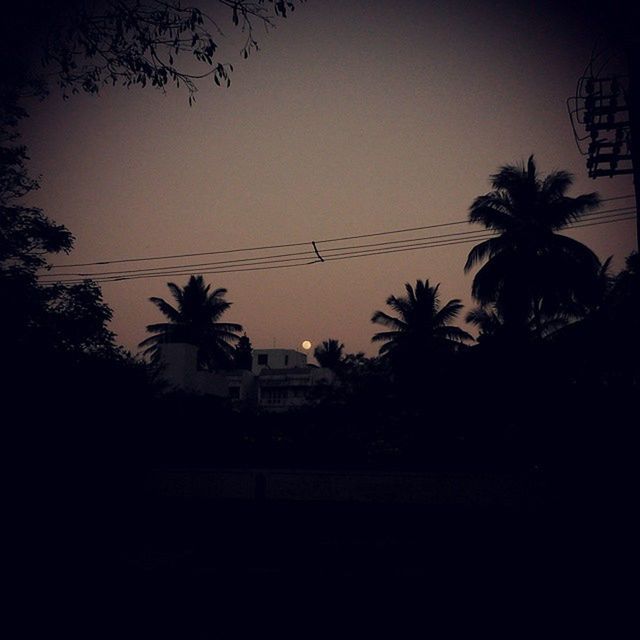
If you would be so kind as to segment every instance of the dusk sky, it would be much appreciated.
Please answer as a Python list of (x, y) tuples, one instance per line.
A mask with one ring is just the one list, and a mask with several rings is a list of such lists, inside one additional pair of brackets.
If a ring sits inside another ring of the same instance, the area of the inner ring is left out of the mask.
[[(195, 105), (189, 108), (187, 92), (170, 87), (166, 95), (151, 89), (105, 88), (99, 96), (78, 95), (64, 101), (55, 90), (45, 101), (32, 103), (22, 137), (30, 152), (32, 172), (43, 177), (33, 201), (76, 236), (75, 250), (67, 257), (54, 257), (54, 265), (197, 253), (305, 242), (309, 245), (259, 255), (312, 250), (311, 241), (463, 221), (474, 198), (490, 190), (489, 178), (501, 165), (521, 162), (533, 153), (542, 174), (565, 168), (576, 176), (570, 196), (597, 190), (603, 199), (633, 194), (630, 176), (591, 180), (575, 143), (566, 105), (590, 57), (596, 34), (579, 20), (579, 11), (557, 10), (554, 3), (309, 0), (267, 34), (257, 31), (261, 50), (243, 61), (229, 11), (220, 24), (230, 37), (220, 59), (235, 65), (230, 89), (202, 82)], [(135, 352), (148, 324), (162, 319), (149, 296), (170, 297), (167, 280), (184, 286), (190, 273), (202, 273), (213, 287), (225, 287), (233, 305), (223, 319), (242, 324), (255, 347), (298, 348), (304, 339), (316, 344), (331, 337), (343, 341), (347, 351), (374, 355), (372, 313), (418, 278), (439, 284), (443, 302), (461, 297), (467, 312), (473, 304), (470, 294), (472, 275), (462, 271), (471, 244), (459, 244), (280, 269), (210, 274), (205, 267), (182, 269), (186, 274), (103, 283), (103, 296), (115, 313), (111, 327), (119, 343)], [(602, 260), (612, 254), (616, 271), (635, 247), (635, 222), (626, 221), (571, 231), (571, 235), (590, 246)], [(232, 254), (155, 262), (81, 268), (83, 272), (202, 263), (235, 258)], [(474, 229), (463, 225), (357, 241), (380, 242)], [(603, 204), (602, 210), (633, 204), (632, 198)]]

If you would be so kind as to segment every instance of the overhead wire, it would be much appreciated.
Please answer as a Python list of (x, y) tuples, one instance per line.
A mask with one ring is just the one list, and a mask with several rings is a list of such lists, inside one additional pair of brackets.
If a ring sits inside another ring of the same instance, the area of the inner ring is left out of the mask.
[[(124, 258), (88, 262), (53, 265), (52, 269), (60, 269), (95, 266), (104, 266), (112, 264), (121, 264), (131, 262), (156, 261), (226, 254), (307, 246), (311, 245), (309, 240), (300, 242), (228, 249), (203, 252), (187, 253), (167, 255)], [(467, 219), (452, 222), (442, 223), (364, 234), (325, 239), (315, 241), (316, 245), (347, 240), (387, 235), (466, 224), (470, 223)], [(600, 203), (623, 199), (634, 198), (633, 194), (619, 196), (601, 199)]]
[[(97, 281), (109, 281), (129, 279), (136, 277), (147, 277), (189, 274), (195, 270), (205, 273), (228, 272), (231, 267), (236, 271), (256, 270), (256, 267), (273, 267), (289, 262), (296, 262), (292, 266), (300, 266), (317, 262), (318, 260), (309, 261), (307, 256), (312, 256), (312, 251), (302, 254), (294, 254), (289, 258), (287, 253), (280, 256), (255, 257), (238, 261), (227, 261), (207, 264), (207, 263), (180, 265), (151, 269), (90, 273), (92, 274), (65, 274), (67, 282), (83, 281), (81, 279), (93, 279)], [(406, 238), (401, 240), (333, 248), (324, 251), (329, 258), (329, 252), (338, 252), (342, 255), (373, 255), (382, 250), (387, 252), (392, 248), (388, 245), (401, 244), (405, 247), (413, 247), (418, 248), (453, 243), (460, 240), (471, 241), (480, 240), (491, 236), (490, 232), (478, 230), (418, 238)], [(587, 220), (581, 220), (571, 226), (578, 228), (591, 225), (588, 220), (603, 220), (607, 222), (613, 222), (625, 219), (631, 219), (635, 212), (626, 208), (605, 212), (596, 212)], [(61, 282), (60, 275), (48, 274), (44, 277), (56, 278)], [(194, 269), (200, 267), (210, 266), (214, 269)], [(452, 236), (467, 236), (462, 238), (452, 238)], [(347, 253), (351, 249), (356, 249), (355, 252)], [(421, 244), (408, 245), (412, 242)]]
[[(54, 279), (42, 284), (75, 284), (87, 279), (100, 283), (159, 277), (170, 277), (190, 274), (196, 271), (203, 274), (245, 272), (298, 267), (325, 261), (327, 262), (445, 246), (486, 240), (496, 234), (492, 230), (469, 230), (422, 237), (336, 247), (327, 247), (322, 250), (323, 259), (313, 248), (306, 251), (219, 261), (215, 262), (178, 265), (88, 273), (46, 274), (42, 277)], [(621, 207), (602, 211), (591, 212), (572, 224), (570, 228), (580, 228), (632, 219), (635, 214), (634, 207)], [(316, 244), (368, 238), (403, 233), (421, 229), (426, 227), (415, 227), (407, 229), (403, 229), (315, 241)], [(425, 226), (429, 228), (451, 226), (460, 222)], [(242, 250), (226, 250), (228, 251), (209, 252), (209, 254), (233, 253)], [(605, 200), (610, 201), (624, 199), (631, 196), (619, 196)], [(298, 246), (311, 244), (307, 243), (290, 243), (285, 246)], [(271, 245), (278, 248), (284, 245)]]

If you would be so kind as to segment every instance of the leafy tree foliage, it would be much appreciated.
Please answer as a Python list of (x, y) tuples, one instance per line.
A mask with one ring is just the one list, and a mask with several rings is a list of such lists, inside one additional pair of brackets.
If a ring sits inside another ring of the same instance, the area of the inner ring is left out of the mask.
[[(0, 53), (11, 53), (17, 64), (9, 71), (14, 85), (42, 94), (47, 91), (46, 78), (53, 78), (65, 95), (82, 92), (95, 93), (104, 85), (149, 85), (162, 89), (171, 84), (187, 88), (191, 102), (197, 89), (196, 81), (209, 77), (218, 85), (229, 85), (233, 65), (219, 61), (216, 57), (223, 34), (221, 19), (224, 15), (241, 31), (245, 39), (240, 51), (245, 58), (259, 47), (255, 34), (256, 26), (273, 27), (278, 19), (286, 18), (295, 7), (294, 2), (282, 0), (217, 0), (206, 7), (214, 12), (205, 11), (203, 4), (185, 5), (179, 0), (107, 0), (97, 4), (82, 0), (60, 3), (44, 3), (39, 0), (27, 0), (11, 7), (4, 21), (8, 28), (0, 32), (3, 37)], [(43, 63), (47, 74), (38, 73), (37, 65)]]
[[(109, 0), (96, 4), (83, 0), (61, 3), (48, 3), (41, 0), (26, 0), (3, 8), (0, 33), (0, 294), (13, 302), (2, 315), (0, 328), (13, 337), (12, 347), (16, 360), (23, 360), (26, 346), (42, 353), (120, 353), (115, 346), (113, 334), (106, 328), (111, 315), (96, 284), (88, 282), (70, 287), (58, 285), (47, 288), (38, 283), (37, 272), (48, 267), (48, 255), (71, 251), (74, 237), (67, 229), (48, 218), (41, 209), (26, 205), (25, 198), (39, 186), (26, 169), (27, 149), (18, 143), (17, 124), (28, 115), (20, 102), (27, 96), (46, 96), (51, 82), (59, 85), (64, 95), (81, 92), (97, 93), (103, 85), (151, 85), (163, 90), (170, 84), (186, 87), (192, 102), (198, 78), (211, 77), (216, 84), (229, 84), (232, 67), (214, 59), (222, 31), (214, 18), (197, 6), (183, 6), (179, 0)], [(219, 0), (218, 4), (247, 37), (242, 49), (244, 57), (259, 47), (253, 33), (256, 25), (273, 26), (276, 19), (285, 18), (294, 8), (293, 3), (280, 0)]]
[(55, 223), (43, 214), (41, 209), (25, 205), (25, 200), (38, 186), (38, 182), (29, 175), (27, 167), (28, 158), (25, 147), (19, 144), (16, 129), (19, 123), (26, 115), (25, 111), (8, 98), (0, 103), (0, 295), (9, 302), (0, 315), (0, 328), (4, 336), (11, 336), (9, 347), (11, 361), (28, 359), (32, 366), (41, 358), (65, 355), (77, 358), (83, 355), (100, 353), (113, 355), (117, 352), (113, 333), (107, 329), (112, 313), (102, 299), (100, 289), (89, 281), (71, 286), (60, 285), (41, 286), (37, 274), (48, 266), (48, 259), (51, 254), (71, 251), (74, 236), (63, 226)]
[(73, 237), (67, 229), (46, 217), (41, 209), (28, 206), (24, 203), (25, 197), (39, 188), (38, 182), (29, 175), (26, 164), (28, 160), (26, 147), (18, 143), (17, 127), (22, 119), (27, 116), (25, 110), (7, 96), (6, 100), (0, 100), (0, 268), (4, 272), (20, 272), (33, 273), (37, 270), (46, 266), (48, 254), (64, 252), (68, 253), (72, 248)]
[(168, 322), (147, 325), (147, 331), (153, 334), (138, 345), (144, 348), (144, 355), (150, 355), (157, 363), (160, 353), (160, 345), (170, 343), (186, 343), (198, 346), (198, 367), (208, 370), (231, 367), (233, 363), (234, 345), (239, 339), (237, 332), (242, 331), (242, 326), (235, 323), (222, 323), (218, 321), (232, 303), (224, 299), (227, 290), (221, 287), (211, 291), (211, 285), (206, 285), (202, 276), (190, 276), (188, 283), (182, 288), (174, 283), (166, 283), (177, 304), (173, 306), (161, 298), (153, 297), (149, 299), (167, 318)]

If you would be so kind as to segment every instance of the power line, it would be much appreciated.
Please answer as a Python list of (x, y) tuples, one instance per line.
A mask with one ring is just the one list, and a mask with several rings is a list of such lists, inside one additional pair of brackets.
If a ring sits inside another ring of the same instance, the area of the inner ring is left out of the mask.
[[(112, 281), (145, 277), (152, 277), (180, 275), (187, 275), (193, 272), (195, 267), (211, 266), (215, 269), (196, 269), (203, 273), (229, 272), (232, 267), (236, 271), (256, 270), (256, 268), (268, 266), (272, 268), (287, 262), (295, 262), (294, 266), (301, 266), (319, 261), (316, 260), (309, 261), (309, 257), (299, 257), (299, 254), (291, 254), (295, 257), (273, 260), (274, 256), (259, 259), (254, 258), (244, 264), (238, 264), (234, 261), (194, 265), (178, 265), (171, 267), (162, 267), (160, 273), (155, 269), (145, 269), (87, 274), (82, 274), (77, 278), (64, 280), (64, 282), (79, 282), (87, 278), (97, 281)], [(473, 241), (486, 239), (492, 236), (493, 232), (474, 230), (473, 231), (444, 234), (419, 238), (412, 238), (382, 243), (375, 243), (330, 249), (326, 251), (325, 256), (331, 251), (344, 255), (353, 255), (346, 250), (356, 249), (356, 255), (375, 255), (378, 250), (388, 250), (393, 248), (388, 245), (401, 244), (405, 246), (414, 246), (420, 248), (425, 248), (431, 245), (437, 246), (450, 240), (458, 240)], [(603, 220), (608, 223), (626, 219), (634, 214), (632, 210), (606, 214), (602, 212), (591, 217), (590, 220)], [(595, 224), (588, 221), (579, 221), (573, 224), (573, 228), (578, 228)], [(44, 277), (58, 278), (52, 273)], [(466, 238), (451, 238), (451, 236), (466, 236)], [(407, 245), (412, 242), (424, 243), (415, 245)], [(72, 276), (77, 274), (65, 274), (65, 276)], [(337, 257), (335, 254), (328, 257)]]
[[(337, 248), (326, 250), (324, 261), (328, 262), (363, 257), (370, 257), (392, 253), (448, 246), (486, 240), (495, 236), (495, 232), (475, 231), (461, 232), (418, 238)], [(228, 263), (212, 264), (213, 269), (197, 269), (202, 274), (233, 273), (298, 267), (318, 263), (318, 259), (311, 261), (306, 257), (293, 257), (273, 260), (266, 259), (249, 264), (236, 264)], [(98, 283), (111, 282), (158, 277), (171, 277), (179, 275), (188, 275), (193, 273), (193, 265), (182, 265), (157, 273), (150, 270), (138, 270), (115, 272), (120, 275), (96, 274), (91, 279)], [(629, 207), (607, 212), (596, 212), (587, 220), (579, 220), (570, 227), (574, 229), (594, 226), (633, 219), (636, 210), (625, 211)], [(58, 283), (73, 284), (82, 282), (85, 278), (63, 280), (56, 280), (43, 284), (53, 284)], [(334, 251), (334, 254), (327, 255), (329, 251)], [(294, 264), (282, 264), (288, 262)]]
[[(43, 277), (66, 277), (89, 278), (103, 276), (128, 275), (138, 273), (176, 273), (182, 269), (197, 269), (214, 266), (220, 267), (235, 266), (259, 266), (263, 264), (286, 262), (315, 260), (318, 254), (316, 250), (309, 249), (303, 252), (293, 252), (246, 258), (209, 262), (193, 263), (181, 265), (171, 265), (158, 267), (134, 268), (109, 271), (67, 273), (63, 274), (44, 273)], [(325, 255), (352, 249), (360, 249), (372, 247), (382, 247), (386, 245), (399, 244), (458, 236), (466, 236), (475, 235), (486, 231), (473, 229), (468, 231), (462, 231), (417, 238), (406, 238), (399, 240), (327, 248), (322, 251)], [(593, 219), (606, 216), (622, 215), (617, 212), (631, 212), (629, 206), (603, 211), (593, 212), (584, 216)], [(366, 238), (379, 234), (366, 234)], [(391, 232), (382, 232), (386, 234)]]
[[(315, 251), (311, 250), (304, 252), (290, 253), (215, 262), (145, 268), (141, 269), (129, 269), (88, 273), (68, 273), (63, 275), (68, 276), (84, 277), (132, 274), (136, 273), (167, 272), (174, 272), (179, 269), (192, 269), (198, 267), (221, 266), (243, 266), (239, 263), (245, 263), (244, 266), (255, 266), (261, 263), (298, 261), (311, 259), (314, 263), (319, 254)], [(322, 251), (326, 255), (336, 252), (373, 247), (381, 247), (386, 245), (401, 244), (409, 242), (429, 240), (436, 238), (483, 233), (482, 229), (416, 238), (407, 238), (399, 240), (329, 248)], [(45, 277), (51, 277), (57, 274), (47, 274)]]
[[(117, 259), (90, 262), (53, 265), (53, 269), (60, 269), (95, 266), (102, 266), (132, 262), (155, 261), (197, 257), (212, 255), (221, 255), (235, 253), (270, 250), (308, 246), (312, 243), (307, 241), (301, 242), (231, 249), (201, 252), (155, 256), (138, 257)], [(452, 222), (435, 224), (373, 233), (347, 236), (314, 241), (316, 245), (349, 240), (411, 232), (445, 227), (469, 223), (468, 219)], [(599, 202), (606, 202), (635, 197), (631, 194), (603, 199)]]

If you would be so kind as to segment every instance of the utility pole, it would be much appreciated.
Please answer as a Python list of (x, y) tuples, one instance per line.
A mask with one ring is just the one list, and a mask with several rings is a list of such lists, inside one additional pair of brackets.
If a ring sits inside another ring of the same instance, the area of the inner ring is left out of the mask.
[[(599, 16), (607, 23), (610, 46), (605, 50), (616, 50), (624, 55), (628, 74), (611, 74), (605, 77), (601, 76), (604, 65), (594, 73), (594, 62), (597, 57), (593, 54), (584, 76), (578, 80), (577, 94), (568, 100), (570, 114), (578, 147), (583, 155), (588, 155), (587, 162), (588, 175), (592, 178), (629, 174), (633, 176), (636, 220), (636, 249), (640, 250), (640, 68), (639, 56), (640, 40), (627, 3), (615, 3)], [(580, 136), (577, 131), (576, 124), (581, 126), (586, 132), (586, 136)], [(584, 151), (580, 143), (589, 139), (588, 151)], [(634, 126), (637, 134), (634, 140)]]
[(631, 130), (627, 100), (628, 91), (624, 85), (629, 80), (614, 76), (603, 78), (587, 78), (583, 85), (585, 94), (583, 98), (584, 105), (582, 118), (586, 130), (590, 137), (587, 165), (589, 177), (593, 178), (633, 173), (630, 136)]
[[(630, 147), (636, 209), (636, 249), (640, 251), (640, 82), (638, 78), (638, 52), (636, 44), (632, 38), (627, 44), (627, 57), (629, 72), (629, 88), (628, 92), (629, 124)], [(635, 126), (636, 138), (633, 137), (634, 128)]]

